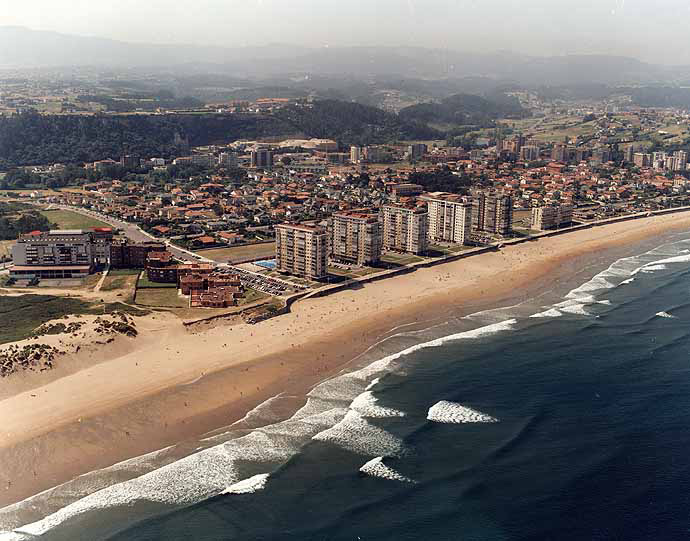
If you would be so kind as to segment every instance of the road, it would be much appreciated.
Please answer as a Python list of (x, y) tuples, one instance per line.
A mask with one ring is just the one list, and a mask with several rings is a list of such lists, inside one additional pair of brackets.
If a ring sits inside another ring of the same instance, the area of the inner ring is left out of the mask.
[(138, 225), (134, 224), (103, 214), (99, 212), (72, 206), (54, 204), (48, 208), (57, 208), (74, 212), (97, 219), (121, 230), (128, 238), (134, 242), (148, 242), (153, 241), (166, 243), (167, 249), (178, 259), (190, 262), (198, 262), (216, 264), (215, 261), (174, 245), (168, 240), (159, 239), (141, 229)]

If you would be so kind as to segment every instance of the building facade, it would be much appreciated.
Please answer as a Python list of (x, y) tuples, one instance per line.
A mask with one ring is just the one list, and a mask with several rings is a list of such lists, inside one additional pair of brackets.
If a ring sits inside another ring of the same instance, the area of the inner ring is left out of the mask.
[(465, 244), (471, 232), (472, 222), (472, 205), (460, 197), (449, 194), (431, 194), (421, 199), (426, 200), (428, 211), (428, 237), (431, 242), (447, 242), (459, 244)]
[(512, 232), (513, 214), (513, 204), (512, 197), (508, 195), (498, 194), (487, 194), (482, 192), (473, 198), (472, 209), (472, 227), (473, 231), (502, 235), (507, 235)]
[(557, 205), (555, 206), (549, 206), (533, 208), (532, 211), (531, 228), (535, 230), (547, 230), (569, 225), (573, 222), (573, 205)]
[(428, 211), (423, 208), (410, 208), (394, 205), (387, 205), (382, 208), (383, 220), (383, 250), (416, 254), (425, 253), (428, 249)]
[(330, 244), (331, 256), (335, 261), (363, 266), (377, 264), (381, 258), (382, 240), (382, 226), (378, 215), (365, 211), (352, 211), (333, 214), (330, 230)]
[(328, 234), (325, 229), (318, 227), (294, 224), (280, 224), (275, 227), (276, 233), (276, 269), (280, 272), (310, 279), (321, 279), (327, 276), (328, 244)]
[(22, 235), (12, 249), (13, 267), (9, 270), (12, 277), (19, 278), (83, 278), (93, 271), (95, 264), (95, 246), (91, 232), (79, 230), (53, 230), (48, 232), (36, 232)]

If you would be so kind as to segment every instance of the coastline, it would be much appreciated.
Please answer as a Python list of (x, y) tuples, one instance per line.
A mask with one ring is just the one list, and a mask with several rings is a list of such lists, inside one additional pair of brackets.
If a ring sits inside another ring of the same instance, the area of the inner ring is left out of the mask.
[(574, 279), (583, 268), (621, 257), (616, 251), (627, 250), (670, 231), (690, 228), (690, 216), (671, 214), (608, 225), (506, 247), (501, 250), (429, 268), (333, 294), (296, 303), (291, 313), (256, 325), (217, 326), (193, 335), (183, 329), (181, 323), (172, 321), (161, 328), (161, 337), (125, 354), (0, 400), (0, 415), (5, 422), (0, 437), (0, 462), (7, 466), (0, 473), (0, 506), (15, 502), (81, 474), (232, 424), (261, 402), (280, 393), (299, 396), (320, 381), (345, 369), (353, 359), (403, 324), (418, 329), (457, 316), (519, 302)]

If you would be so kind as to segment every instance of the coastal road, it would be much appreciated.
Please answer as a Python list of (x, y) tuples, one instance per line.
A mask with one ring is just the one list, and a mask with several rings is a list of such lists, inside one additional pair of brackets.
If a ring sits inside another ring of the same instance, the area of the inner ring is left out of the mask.
[(201, 256), (183, 248), (173, 245), (169, 240), (157, 238), (141, 229), (139, 226), (99, 212), (74, 206), (52, 204), (49, 208), (56, 208), (75, 212), (104, 222), (113, 227), (120, 229), (128, 238), (134, 242), (148, 242), (152, 241), (165, 243), (168, 250), (178, 259), (184, 261), (210, 263), (215, 264), (216, 262), (208, 258)]

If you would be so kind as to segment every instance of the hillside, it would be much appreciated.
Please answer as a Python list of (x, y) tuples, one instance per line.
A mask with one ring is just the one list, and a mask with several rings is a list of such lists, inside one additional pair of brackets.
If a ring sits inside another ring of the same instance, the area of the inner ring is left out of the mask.
[(491, 99), (475, 95), (465, 94), (456, 94), (436, 103), (423, 103), (402, 109), (399, 114), (400, 118), (405, 121), (441, 124), (481, 124), (498, 118), (509, 117), (519, 117), (527, 113), (520, 105), (517, 99), (502, 94), (496, 95)]
[(301, 134), (310, 137), (333, 138), (344, 145), (392, 142), (401, 139), (427, 139), (443, 136), (440, 132), (413, 120), (402, 120), (397, 115), (375, 108), (355, 103), (333, 100), (315, 102), (312, 107), (292, 106), (272, 115), (226, 114), (112, 115), (42, 115), (31, 112), (0, 118), (0, 170), (26, 165), (89, 162), (108, 158), (116, 159), (125, 154), (171, 158), (185, 153), (185, 148), (176, 143), (184, 139), (192, 146), (227, 143), (239, 139), (253, 139)]
[(208, 114), (204, 115), (161, 115), (79, 116), (75, 115), (51, 116), (32, 113), (26, 113), (9, 117), (0, 117), (0, 170), (22, 165), (87, 162), (109, 158), (117, 159), (124, 154), (132, 154), (142, 156), (157, 156), (169, 158), (183, 154), (184, 150), (175, 143), (176, 139), (187, 139), (192, 147), (215, 143), (226, 143), (233, 140), (246, 138), (250, 139), (296, 133), (293, 126), (273, 116)]
[(345, 145), (363, 145), (375, 143), (384, 143), (407, 139), (431, 139), (443, 136), (443, 134), (414, 119), (404, 119), (396, 114), (387, 112), (377, 108), (357, 103), (334, 100), (322, 100), (317, 102), (310, 108), (295, 106), (284, 109), (278, 113), (279, 117), (310, 137), (331, 138)]

